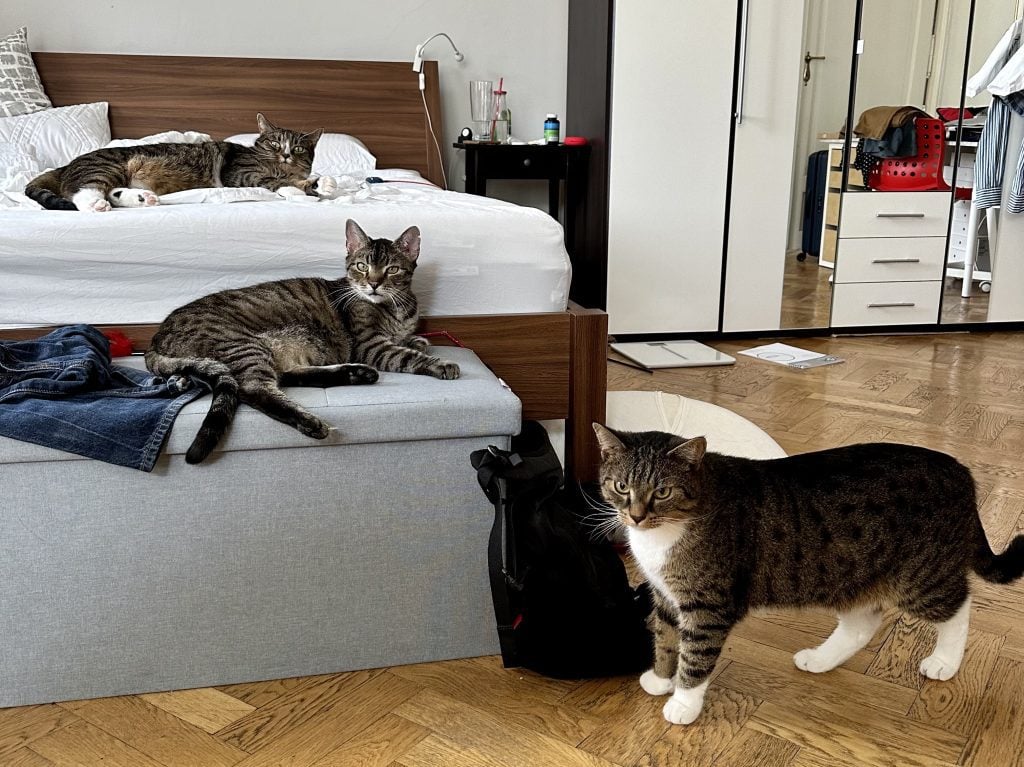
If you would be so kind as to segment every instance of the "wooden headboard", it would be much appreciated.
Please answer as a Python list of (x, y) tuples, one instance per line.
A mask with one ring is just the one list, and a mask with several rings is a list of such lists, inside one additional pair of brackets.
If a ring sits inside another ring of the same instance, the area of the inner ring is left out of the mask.
[[(134, 138), (168, 130), (196, 130), (220, 139), (234, 134), (256, 132), (256, 112), (262, 112), (273, 122), (289, 129), (312, 130), (319, 128), (354, 135), (363, 141), (378, 160), (378, 168), (411, 168), (440, 185), (441, 167), (411, 62), (390, 62), (129, 55), (37, 52), (33, 55), (47, 94), (56, 106), (107, 101), (113, 138)], [(444, 146), (436, 61), (424, 62), (426, 104), (440, 145)]]

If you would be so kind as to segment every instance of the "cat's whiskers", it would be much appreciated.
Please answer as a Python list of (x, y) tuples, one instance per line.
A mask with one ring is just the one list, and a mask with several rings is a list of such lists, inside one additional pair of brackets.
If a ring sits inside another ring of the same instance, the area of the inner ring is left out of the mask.
[(359, 291), (351, 285), (347, 285), (343, 287), (331, 292), (329, 296), (330, 305), (336, 310), (343, 311), (347, 309), (349, 305), (360, 297)]

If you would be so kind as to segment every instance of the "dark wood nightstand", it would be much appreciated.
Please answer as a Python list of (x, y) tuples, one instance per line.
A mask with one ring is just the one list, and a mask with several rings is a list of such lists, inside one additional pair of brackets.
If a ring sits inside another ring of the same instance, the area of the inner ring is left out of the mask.
[(453, 147), (466, 150), (466, 193), (486, 196), (486, 182), (492, 179), (526, 179), (549, 180), (549, 214), (558, 220), (559, 215), (560, 183), (565, 182), (565, 219), (563, 223), (567, 251), (575, 263), (577, 245), (583, 246), (582, 228), (590, 145), (570, 146), (564, 144), (514, 145), (474, 142), (454, 143)]

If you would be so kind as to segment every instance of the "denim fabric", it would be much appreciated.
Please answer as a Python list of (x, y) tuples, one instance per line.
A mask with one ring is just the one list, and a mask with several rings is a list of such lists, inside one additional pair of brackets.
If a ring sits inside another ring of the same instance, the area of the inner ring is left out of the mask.
[(178, 412), (183, 406), (206, 392), (187, 377), (174, 377), (164, 380), (145, 371), (111, 364), (108, 341), (99, 330), (86, 324), (62, 327), (43, 337), (31, 341), (0, 342), (0, 435), (148, 472), (152, 470)]

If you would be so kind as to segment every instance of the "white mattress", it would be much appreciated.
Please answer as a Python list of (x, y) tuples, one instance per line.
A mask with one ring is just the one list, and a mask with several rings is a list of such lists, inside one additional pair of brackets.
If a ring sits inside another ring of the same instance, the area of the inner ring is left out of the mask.
[(293, 276), (340, 277), (344, 272), (345, 221), (352, 217), (373, 237), (395, 237), (413, 223), (421, 228), (422, 244), (414, 285), (423, 315), (473, 315), (560, 311), (566, 307), (571, 274), (560, 225), (542, 211), (482, 197), (444, 191), (420, 182), (373, 185), (368, 199), (301, 202), (271, 201), (212, 204), (163, 205), (146, 209), (119, 209), (103, 214), (0, 208), (0, 327), (79, 323), (158, 323), (175, 307), (214, 291)]

